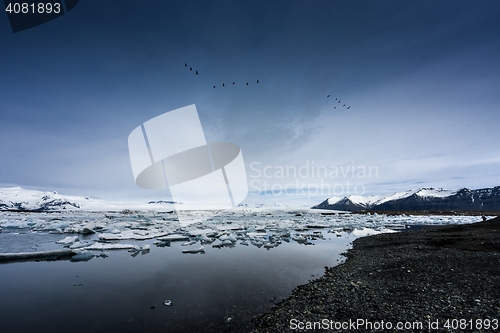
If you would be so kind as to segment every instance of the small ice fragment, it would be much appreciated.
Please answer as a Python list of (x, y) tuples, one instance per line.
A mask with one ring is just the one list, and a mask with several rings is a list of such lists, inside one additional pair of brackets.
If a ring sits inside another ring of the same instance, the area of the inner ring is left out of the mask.
[(156, 239), (163, 241), (177, 241), (188, 240), (189, 238), (189, 237), (185, 235), (175, 234), (171, 234), (166, 236), (160, 237), (159, 237)]
[(114, 244), (95, 243), (91, 245), (86, 247), (87, 250), (114, 250), (127, 249), (131, 249), (135, 247), (135, 245), (118, 243)]
[(166, 300), (162, 303), (166, 306), (171, 306), (172, 304), (171, 300)]
[(201, 247), (197, 249), (191, 249), (183, 250), (182, 253), (188, 254), (205, 253), (205, 251), (203, 246), (199, 246)]
[(94, 241), (91, 241), (83, 242), (78, 241), (74, 243), (68, 248), (72, 249), (76, 249), (81, 248), (88, 247), (94, 244)]
[(78, 241), (74, 243), (70, 246), (70, 249), (74, 249), (76, 248), (83, 247), (81, 243)]
[(109, 254), (108, 252), (102, 252), (96, 257), (106, 258), (110, 255)]
[(87, 261), (93, 258), (94, 258), (94, 254), (92, 252), (88, 251), (82, 251), (78, 253), (71, 258), (71, 261), (76, 261), (74, 262), (81, 261)]
[(223, 246), (222, 242), (215, 242), (217, 243), (212, 243), (212, 247), (215, 248), (221, 248)]
[(68, 236), (61, 240), (57, 241), (56, 240), (56, 244), (58, 244), (69, 245), (74, 243), (78, 240), (78, 236)]
[(200, 241), (204, 243), (211, 243), (215, 240), (214, 239), (209, 237), (205, 234), (204, 234), (200, 236)]
[(293, 240), (297, 242), (305, 242), (306, 240), (306, 238), (304, 236), (300, 235), (297, 234), (296, 236), (292, 237), (292, 241)]
[(223, 241), (222, 240), (222, 245), (228, 246), (226, 245), (232, 245), (233, 243), (231, 240), (227, 239)]
[(251, 242), (251, 244), (260, 248), (264, 243), (262, 241), (258, 240), (255, 240)]
[(154, 241), (154, 244), (158, 247), (170, 247), (171, 245), (172, 244), (168, 241), (161, 241), (157, 240), (159, 241)]
[(181, 244), (181, 246), (189, 246), (197, 243), (198, 242), (193, 240), (191, 241), (187, 241)]
[(81, 233), (84, 234), (91, 234), (95, 233), (94, 229), (95, 227), (95, 223), (93, 222), (89, 222), (82, 228)]
[(148, 244), (144, 244), (141, 248), (142, 251), (149, 250), (150, 250), (150, 245)]
[(135, 244), (133, 247), (128, 250), (128, 252), (137, 252), (141, 250), (141, 247)]
[(237, 239), (235, 235), (234, 234), (230, 234), (226, 239), (234, 243), (238, 240)]

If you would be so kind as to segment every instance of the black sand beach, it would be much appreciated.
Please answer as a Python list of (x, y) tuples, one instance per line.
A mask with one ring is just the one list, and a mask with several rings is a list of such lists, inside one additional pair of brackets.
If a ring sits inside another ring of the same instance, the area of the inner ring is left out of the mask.
[(339, 331), (343, 332), (394, 331), (429, 332), (494, 332), (500, 330), (500, 217), (488, 221), (465, 225), (431, 227), (417, 231), (380, 235), (355, 239), (353, 248), (347, 252), (347, 261), (343, 264), (326, 270), (323, 277), (295, 289), (292, 296), (277, 304), (270, 312), (255, 319), (256, 328), (252, 332)]

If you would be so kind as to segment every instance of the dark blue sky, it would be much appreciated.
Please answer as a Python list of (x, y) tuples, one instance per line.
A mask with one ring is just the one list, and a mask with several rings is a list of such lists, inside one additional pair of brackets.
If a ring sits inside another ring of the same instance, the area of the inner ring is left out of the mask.
[[(361, 183), (368, 193), (386, 193), (423, 186), (455, 188), (466, 187), (475, 188), (499, 185), (500, 173), (500, 62), (500, 1), (166, 1), (82, 0), (72, 11), (53, 21), (22, 32), (12, 33), (6, 15), (0, 15), (0, 139), (2, 143), (0, 185), (52, 189), (67, 193), (131, 198), (162, 195), (136, 187), (128, 158), (127, 137), (134, 128), (159, 114), (195, 103), (208, 141), (229, 141), (241, 145), (250, 181), (258, 179), (256, 169), (311, 165), (330, 167), (378, 167), (378, 176), (325, 178), (330, 184)], [(296, 180), (291, 177), (272, 177), (268, 183), (285, 185)], [(299, 181), (309, 187), (319, 183), (319, 179), (304, 177)], [(197, 76), (185, 68), (184, 63), (200, 71)], [(261, 176), (250, 189), (256, 191), (263, 181)], [(334, 98), (342, 99), (336, 106)]]

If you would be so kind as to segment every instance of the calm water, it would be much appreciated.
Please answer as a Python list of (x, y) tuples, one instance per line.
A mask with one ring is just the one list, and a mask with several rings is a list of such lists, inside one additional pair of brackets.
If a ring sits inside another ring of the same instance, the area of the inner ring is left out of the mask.
[[(231, 248), (213, 248), (209, 245), (205, 245), (206, 254), (182, 254), (181, 242), (172, 242), (171, 247), (157, 248), (150, 240), (138, 244), (152, 244), (150, 253), (133, 257), (125, 250), (109, 251), (108, 258), (95, 258), (87, 262), (56, 261), (52, 262), (27, 262), (0, 264), (0, 300), (1, 332), (210, 332), (248, 332), (252, 327), (250, 321), (252, 317), (269, 310), (277, 301), (291, 294), (292, 289), (322, 275), (326, 266), (333, 266), (343, 259), (340, 255), (356, 237), (343, 232), (340, 238), (323, 230), (324, 240), (315, 240), (313, 245), (305, 245), (290, 241), (270, 250), (238, 244)], [(163, 306), (163, 300), (172, 300), (172, 306)]]

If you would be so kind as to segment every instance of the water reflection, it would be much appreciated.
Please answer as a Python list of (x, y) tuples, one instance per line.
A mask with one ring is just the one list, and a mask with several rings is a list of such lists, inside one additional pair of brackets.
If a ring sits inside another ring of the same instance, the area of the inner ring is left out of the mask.
[[(131, 253), (125, 250), (113, 251), (109, 257), (98, 257), (86, 262), (37, 262), (2, 264), (0, 270), (2, 276), (0, 310), (4, 315), (3, 326), (6, 332), (58, 331), (85, 332), (93, 331), (100, 332), (221, 332), (250, 331), (250, 317), (268, 310), (279, 300), (289, 295), (294, 287), (322, 274), (325, 266), (335, 265), (341, 254), (355, 237), (343, 232), (341, 237), (336, 237), (324, 230), (320, 232), (323, 239), (310, 240), (312, 246), (305, 246), (295, 242), (282, 242), (280, 246), (269, 248), (239, 245), (240, 240), (232, 246), (216, 247), (204, 246), (205, 254), (182, 254), (182, 242), (171, 242), (169, 246), (155, 247), (152, 240), (143, 241), (140, 245), (154, 245), (147, 255), (141, 251)], [(162, 306), (164, 300), (171, 300), (171, 306)]]

